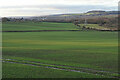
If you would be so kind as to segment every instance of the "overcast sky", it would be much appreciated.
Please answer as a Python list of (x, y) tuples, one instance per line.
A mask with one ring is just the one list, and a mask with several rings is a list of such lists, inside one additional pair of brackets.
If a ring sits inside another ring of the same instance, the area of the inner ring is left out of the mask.
[(120, 0), (1, 0), (0, 3), (0, 16), (4, 17), (7, 16), (38, 16), (45, 15), (56, 14), (73, 13), (79, 13), (86, 12), (92, 10), (117, 10), (118, 6), (118, 1)]

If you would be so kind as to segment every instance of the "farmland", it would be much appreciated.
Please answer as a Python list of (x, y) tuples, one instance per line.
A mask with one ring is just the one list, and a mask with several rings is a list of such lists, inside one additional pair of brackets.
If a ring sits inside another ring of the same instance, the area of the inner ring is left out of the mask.
[[(119, 28), (110, 27), (106, 27), (100, 26), (97, 24), (88, 24), (84, 27), (89, 28), (90, 28), (98, 30), (117, 30)], [(83, 24), (78, 24), (82, 27), (85, 25)]]
[[(116, 32), (111, 32), (91, 31), (64, 31), (58, 32), (60, 31), (53, 31), (55, 32), (49, 31), (51, 32), (3, 32), (3, 78), (32, 78), (67, 78), (102, 78), (115, 77), (117, 76), (118, 68), (118, 33)], [(6, 22), (8, 23), (3, 23), (3, 31), (7, 31), (32, 30), (76, 30), (76, 26), (71, 23), (56, 23), (40, 22), (36, 23), (28, 22), (23, 23), (19, 22)], [(24, 71), (23, 73), (20, 71)]]
[(29, 21), (25, 22), (11, 22), (3, 23), (3, 31), (18, 31), (22, 30), (20, 31), (31, 30), (71, 30), (75, 29), (75, 25), (74, 25), (71, 23), (56, 23), (52, 22), (54, 23), (50, 22), (52, 23), (48, 22), (34, 22)]
[[(87, 24), (86, 27), (87, 29), (89, 27), (90, 28), (103, 29), (110, 29), (105, 27), (100, 26), (97, 24)], [(84, 24), (79, 24), (80, 26), (84, 26)]]

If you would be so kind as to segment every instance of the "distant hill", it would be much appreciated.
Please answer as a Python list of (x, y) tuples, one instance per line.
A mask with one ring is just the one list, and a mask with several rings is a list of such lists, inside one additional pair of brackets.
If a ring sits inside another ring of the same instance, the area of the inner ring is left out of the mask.
[(89, 11), (86, 13), (103, 13), (107, 11), (94, 10), (93, 11)]
[(7, 21), (26, 21), (41, 22), (51, 22), (66, 23), (76, 23), (77, 21), (77, 24), (84, 24), (86, 20), (87, 22), (87, 24), (97, 24), (104, 27), (114, 27), (114, 28), (118, 26), (118, 13), (119, 15), (118, 11), (101, 11), (95, 10), (97, 11), (89, 11), (85, 13), (81, 13), (67, 14), (59, 14), (55, 15), (39, 16), (34, 17), (14, 18), (7, 18), (9, 19), (5, 18), (1, 18), (4, 19), (2, 20), (6, 22)]
[(60, 20), (58, 21), (62, 20), (60, 21), (65, 20), (72, 19), (70, 20), (76, 19), (88, 17), (97, 17), (104, 16), (108, 16), (112, 17), (113, 15), (113, 17), (118, 15), (118, 11), (105, 11), (96, 10), (92, 11), (89, 11), (85, 13), (81, 13), (67, 14), (58, 14), (54, 15), (42, 16), (33, 17), (30, 19), (44, 20), (51, 21), (55, 21)]
[(87, 14), (98, 15), (117, 15), (118, 13), (118, 11), (90, 11), (86, 13), (89, 13)]
[[(105, 15), (118, 15), (119, 14), (118, 11), (89, 11), (85, 13), (83, 13), (77, 14), (79, 13), (73, 14), (62, 14), (60, 15), (67, 16), (82, 16), (80, 17), (85, 16), (96, 16), (100, 15), (98, 16)], [(59, 15), (58, 15), (56, 16), (61, 16)], [(53, 14), (53, 16), (54, 16), (54, 15)]]
[(66, 14), (58, 14), (52, 15), (40, 16), (28, 17), (24, 17), (24, 19), (34, 20), (41, 21), (56, 21), (56, 22), (60, 21), (63, 22), (61, 21), (65, 22), (65, 20), (69, 20), (67, 21), (71, 20), (84, 18), (88, 17), (86, 18), (94, 18), (103, 16), (110, 17), (117, 17), (118, 13), (119, 15), (120, 13), (117, 12), (119, 11), (105, 11), (95, 10), (93, 11), (89, 11), (85, 13), (76, 13), (72, 14), (74, 13)]

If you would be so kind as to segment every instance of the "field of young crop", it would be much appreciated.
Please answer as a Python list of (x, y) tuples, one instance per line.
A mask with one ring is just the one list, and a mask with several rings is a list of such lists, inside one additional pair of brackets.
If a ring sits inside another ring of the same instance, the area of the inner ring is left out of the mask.
[[(117, 77), (118, 67), (118, 33), (116, 32), (110, 32), (90, 31), (64, 31), (58, 32), (60, 31), (55, 31), (53, 32), (3, 32), (3, 78), (14, 78), (12, 77), (21, 78), (31, 77), (34, 78), (85, 78), (92, 78)], [(24, 23), (15, 24), (17, 23), (9, 23), (7, 24), (3, 24), (3, 30), (14, 30), (15, 25), (16, 25), (20, 27), (20, 25), (18, 24), (23, 24), (22, 25), (21, 31), (25, 26), (25, 30), (30, 30), (29, 26), (35, 29), (36, 28), (32, 27), (35, 23), (29, 23), (23, 26)], [(48, 24), (52, 24), (54, 29), (58, 29), (55, 27), (59, 27), (62, 26), (63, 30), (67, 28), (70, 29), (74, 29), (76, 28), (72, 25), (74, 24), (66, 23), (49, 23), (45, 22), (43, 28), (45, 25), (46, 29), (51, 26)], [(40, 30), (41, 28), (41, 23), (36, 23)], [(15, 28), (16, 31), (19, 28)], [(10, 26), (8, 25), (11, 24), (11, 26)], [(14, 27), (12, 27), (13, 24)]]
[(7, 23), (3, 23), (3, 31), (19, 31), (23, 30), (21, 31), (32, 30), (72, 30), (77, 29), (74, 27), (76, 27), (74, 24), (70, 23), (59, 23), (45, 22), (5, 22)]

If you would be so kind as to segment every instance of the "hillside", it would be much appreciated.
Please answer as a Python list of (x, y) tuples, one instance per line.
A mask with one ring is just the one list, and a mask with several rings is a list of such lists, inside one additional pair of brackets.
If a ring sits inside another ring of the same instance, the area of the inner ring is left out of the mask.
[(103, 17), (117, 17), (118, 13), (119, 15), (118, 11), (99, 11), (95, 10), (97, 11), (89, 11), (85, 13), (81, 13), (67, 14), (59, 14), (53, 15), (41, 16), (31, 17), (28, 19), (42, 21), (46, 21), (59, 22), (59, 21), (62, 22), (70, 21), (76, 19), (86, 18), (90, 18)]
[(104, 27), (116, 27), (117, 29), (118, 23), (118, 13), (119, 15), (118, 11), (101, 11), (95, 10), (93, 11), (89, 11), (85, 13), (79, 13), (75, 14), (77, 13), (71, 14), (60, 14), (54, 15), (40, 16), (25, 18), (27, 17), (19, 18), (8, 18), (10, 19), (4, 18), (2, 20), (3, 22), (8, 21), (14, 22), (25, 21), (41, 22), (52, 22), (67, 23), (73, 23), (77, 20), (79, 24), (84, 24), (86, 18), (88, 24), (97, 24)]

